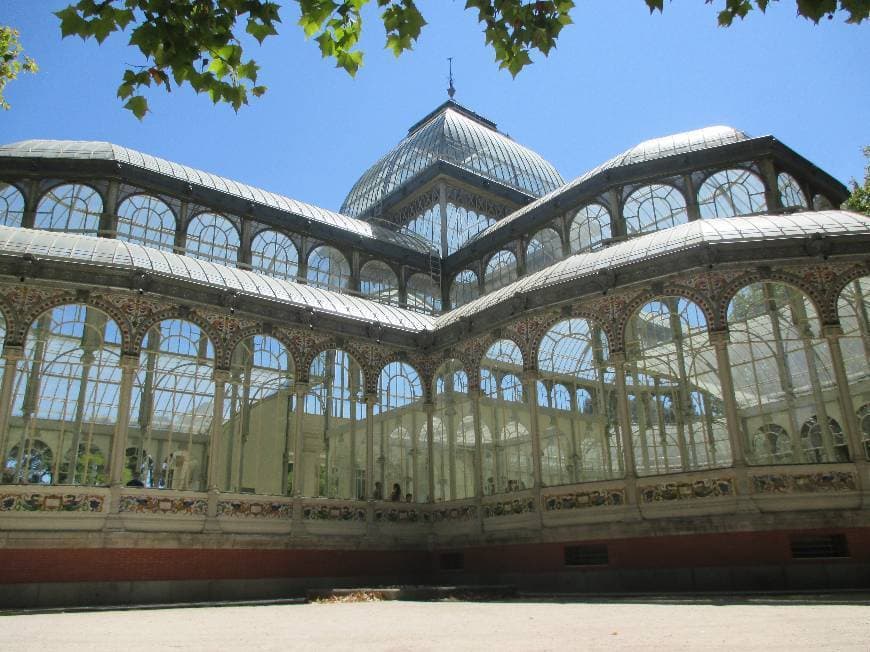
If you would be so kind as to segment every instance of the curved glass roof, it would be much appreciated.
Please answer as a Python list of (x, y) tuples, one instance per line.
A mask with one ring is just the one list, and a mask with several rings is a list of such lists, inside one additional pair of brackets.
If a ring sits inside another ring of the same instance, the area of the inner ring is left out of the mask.
[(429, 254), (429, 248), (417, 239), (331, 211), (249, 185), (107, 142), (90, 141), (27, 140), (0, 146), (0, 157), (109, 160), (155, 172), (190, 184), (217, 191), (258, 204), (290, 213), (303, 218), (314, 220), (365, 238), (377, 239)]
[(313, 308), (321, 312), (368, 323), (379, 322), (383, 325), (415, 332), (431, 330), (434, 323), (433, 318), (414, 312), (360, 298), (274, 278), (181, 255), (166, 252), (118, 240), (21, 228), (0, 226), (0, 255), (19, 256), (31, 253), (35, 258), (104, 266), (114, 269), (140, 269), (161, 277), (184, 280), (213, 288), (235, 290), (240, 294), (289, 304), (295, 307)]
[(436, 329), (457, 321), (463, 317), (473, 315), (510, 298), (519, 293), (526, 293), (598, 274), (604, 271), (626, 266), (695, 247), (704, 243), (738, 243), (812, 237), (818, 234), (833, 238), (860, 235), (870, 235), (870, 218), (857, 213), (833, 210), (773, 216), (747, 216), (698, 220), (637, 237), (594, 252), (576, 254), (444, 314), (436, 320)]
[(569, 191), (573, 188), (610, 169), (666, 157), (735, 143), (751, 139), (746, 133), (729, 126), (713, 126), (647, 140), (623, 152), (540, 198), (520, 208), (472, 238), (469, 242), (481, 239), (531, 212), (561, 194)]
[(341, 212), (358, 217), (396, 189), (426, 169), (440, 161), (444, 161), (537, 198), (565, 183), (553, 166), (536, 153), (520, 145), (496, 130), (495, 125), (452, 101), (448, 102), (413, 127), (404, 139), (360, 177), (344, 201)]

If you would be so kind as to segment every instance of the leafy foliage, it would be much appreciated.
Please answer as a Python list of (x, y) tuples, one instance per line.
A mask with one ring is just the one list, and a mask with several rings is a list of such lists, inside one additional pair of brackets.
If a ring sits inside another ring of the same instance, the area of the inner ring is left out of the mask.
[[(242, 38), (252, 37), (261, 43), (278, 32), (280, 5), (270, 0), (80, 0), (55, 14), (60, 18), (62, 35), (94, 38), (101, 44), (112, 32), (130, 30), (129, 44), (138, 48), (146, 63), (125, 69), (117, 94), (140, 120), (149, 111), (144, 89), (153, 85), (163, 87), (170, 93), (173, 87), (188, 84), (198, 93), (207, 93), (215, 103), (227, 102), (236, 110), (248, 102), (249, 94), (258, 97), (266, 93), (266, 86), (257, 85), (258, 67), (253, 59), (245, 59)], [(564, 27), (572, 23), (570, 14), (575, 0), (466, 0), (466, 8), (477, 12), (488, 45), (493, 48), (497, 63), (514, 76), (532, 61), (533, 50), (548, 56)], [(374, 0), (296, 0), (300, 10), (299, 24), (306, 37), (314, 39), (324, 57), (335, 59), (336, 65), (354, 76), (363, 62), (363, 52), (358, 49), (363, 23), (362, 11)], [(397, 56), (414, 46), (426, 22), (413, 0), (375, 0), (386, 34), (385, 46)], [(859, 23), (870, 18), (870, 0), (796, 0), (798, 14), (816, 22), (841, 10), (849, 23)], [(756, 8), (764, 12), (773, 0), (722, 0), (725, 6), (718, 14), (719, 25), (727, 26)], [(644, 0), (650, 11), (663, 11), (665, 0)]]
[(11, 107), (4, 97), (5, 86), (8, 82), (16, 79), (21, 72), (37, 72), (38, 68), (36, 62), (31, 58), (23, 55), (23, 48), (19, 40), (19, 31), (11, 27), (0, 25), (0, 108), (7, 110)]
[(853, 180), (851, 184), (852, 188), (852, 192), (850, 196), (844, 204), (845, 208), (870, 216), (870, 146), (866, 146), (863, 151), (868, 160), (865, 170), (865, 177), (863, 187)]

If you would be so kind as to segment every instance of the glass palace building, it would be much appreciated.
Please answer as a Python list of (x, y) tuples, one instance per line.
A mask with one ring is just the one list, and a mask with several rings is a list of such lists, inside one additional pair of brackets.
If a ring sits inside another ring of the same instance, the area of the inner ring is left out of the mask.
[(0, 147), (0, 605), (19, 606), (287, 596), (318, 586), (401, 584), (503, 584), (571, 592), (833, 588), (870, 586), (870, 219), (837, 208), (848, 195), (844, 185), (771, 136), (753, 137), (731, 127), (711, 127), (646, 141), (568, 182), (544, 158), (498, 131), (494, 123), (450, 100), (422, 119), (354, 184), (338, 213), (109, 143), (31, 140)]

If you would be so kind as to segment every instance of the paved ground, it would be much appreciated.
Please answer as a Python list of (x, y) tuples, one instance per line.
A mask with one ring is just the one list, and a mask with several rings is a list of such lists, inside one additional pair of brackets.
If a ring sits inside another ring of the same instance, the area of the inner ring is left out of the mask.
[(866, 601), (846, 597), (821, 603), (802, 599), (784, 603), (778, 600), (699, 600), (646, 602), (516, 602), (494, 603), (446, 602), (385, 602), (221, 607), (0, 616), (0, 649), (7, 651), (60, 650), (66, 651), (251, 650), (355, 650), (449, 650), (535, 651), (540, 650), (783, 650), (870, 650), (870, 607)]

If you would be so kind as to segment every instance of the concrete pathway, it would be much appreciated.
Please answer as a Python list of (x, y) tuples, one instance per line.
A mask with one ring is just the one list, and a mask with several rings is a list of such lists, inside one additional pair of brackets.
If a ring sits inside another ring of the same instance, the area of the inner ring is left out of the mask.
[(41, 650), (134, 652), (167, 650), (294, 650), (381, 650), (390, 651), (419, 650), (491, 650), (495, 652), (553, 650), (730, 650), (834, 650), (870, 651), (870, 605), (846, 597), (822, 604), (800, 599), (783, 603), (777, 600), (692, 600), (629, 602), (515, 602), (493, 603), (449, 602), (381, 602), (160, 609), (0, 616), (0, 647), (4, 652)]

